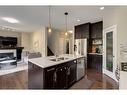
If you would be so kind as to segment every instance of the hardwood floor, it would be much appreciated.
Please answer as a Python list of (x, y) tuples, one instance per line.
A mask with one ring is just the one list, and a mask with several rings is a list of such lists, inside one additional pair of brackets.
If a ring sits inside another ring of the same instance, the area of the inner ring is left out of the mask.
[(28, 75), (27, 70), (23, 70), (25, 71), (22, 71), (14, 73), (1, 76), (0, 77), (0, 89), (27, 89), (27, 86), (28, 82), (27, 84), (28, 80)]
[(91, 89), (118, 89), (119, 88), (118, 83), (106, 75), (104, 74), (102, 74), (93, 69), (89, 69), (88, 71), (87, 69), (87, 79), (94, 81), (94, 82), (90, 88)]
[[(90, 69), (92, 70), (87, 70), (87, 75), (82, 79), (71, 87), (70, 89), (118, 89), (118, 85), (114, 80), (107, 76), (103, 74), (99, 73), (95, 70), (94, 70)], [(27, 70), (23, 71), (22, 71), (6, 75), (0, 76), (0, 89), (27, 89), (28, 81), (28, 75)]]

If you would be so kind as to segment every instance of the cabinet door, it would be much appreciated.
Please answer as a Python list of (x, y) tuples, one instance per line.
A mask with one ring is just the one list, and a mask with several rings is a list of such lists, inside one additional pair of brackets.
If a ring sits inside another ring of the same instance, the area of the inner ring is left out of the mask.
[(81, 25), (75, 26), (75, 39), (78, 39), (89, 38), (90, 24), (91, 23), (86, 23)]
[(65, 71), (67, 71), (65, 66), (57, 68), (56, 73), (57, 79), (56, 77), (57, 80), (55, 81), (57, 81), (55, 85), (55, 88), (58, 89), (63, 89), (67, 88), (67, 72)]
[(56, 78), (55, 71), (56, 68), (54, 66), (52, 67), (51, 67), (44, 69), (44, 89), (54, 89), (55, 87)]
[(81, 30), (80, 29), (81, 35), (82, 40), (84, 38), (89, 38), (90, 25), (90, 23), (85, 23), (87, 24), (84, 24), (80, 26)]
[(81, 30), (80, 26), (75, 26), (75, 39), (81, 39)]
[(68, 87), (72, 86), (74, 82), (75, 84), (76, 80), (76, 73), (77, 69), (76, 66), (77, 68), (76, 59), (75, 61), (71, 61), (68, 63), (72, 65), (68, 66), (67, 73), (67, 79), (68, 77), (67, 81)]
[(102, 31), (103, 27), (102, 22), (103, 21), (91, 24), (91, 38), (102, 38)]
[(43, 89), (43, 69), (38, 66), (33, 64), (29, 62), (28, 65), (28, 88), (31, 89)]

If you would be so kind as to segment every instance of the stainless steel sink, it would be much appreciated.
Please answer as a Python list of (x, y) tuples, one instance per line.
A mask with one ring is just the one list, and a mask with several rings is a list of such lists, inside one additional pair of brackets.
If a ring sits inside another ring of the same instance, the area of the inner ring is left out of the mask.
[(57, 58), (61, 60), (66, 60), (70, 58), (62, 57)]
[(60, 58), (49, 59), (52, 61), (56, 61), (57, 63), (57, 61), (66, 60), (70, 58), (62, 57), (58, 57)]

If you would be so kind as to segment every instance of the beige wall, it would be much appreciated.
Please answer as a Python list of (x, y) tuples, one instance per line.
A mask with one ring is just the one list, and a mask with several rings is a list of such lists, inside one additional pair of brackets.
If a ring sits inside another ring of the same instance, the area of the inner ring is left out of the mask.
[(50, 49), (51, 49), (54, 54), (57, 52), (59, 54), (65, 54), (66, 52), (66, 41), (69, 40), (70, 50), (69, 50), (71, 54), (72, 52), (73, 38), (73, 37), (69, 35), (67, 36), (65, 36), (65, 32), (62, 32), (58, 30), (52, 29), (52, 32), (49, 33), (48, 31), (48, 45)]
[(16, 45), (21, 46), (21, 33), (19, 32), (8, 31), (4, 31), (0, 30), (0, 36), (9, 37), (17, 37), (18, 39), (18, 44)]
[(31, 48), (31, 40), (30, 39), (31, 35), (30, 37), (31, 33), (23, 32), (21, 34), (21, 46), (25, 48), (23, 49), (29, 51)]
[(120, 45), (123, 44), (127, 44), (127, 30), (126, 32), (127, 28), (127, 7), (115, 7), (117, 8), (106, 10), (104, 11), (103, 24), (103, 28), (105, 29), (113, 25), (117, 25), (117, 42), (116, 40), (117, 44), (117, 47), (115, 47), (117, 50), (117, 59), (118, 57), (117, 62), (120, 62), (121, 58), (120, 60)]
[(41, 56), (46, 56), (47, 54), (47, 33), (45, 27), (43, 27), (37, 31), (31, 33), (30, 38), (31, 48), (30, 48), (32, 51), (39, 52), (43, 55)]

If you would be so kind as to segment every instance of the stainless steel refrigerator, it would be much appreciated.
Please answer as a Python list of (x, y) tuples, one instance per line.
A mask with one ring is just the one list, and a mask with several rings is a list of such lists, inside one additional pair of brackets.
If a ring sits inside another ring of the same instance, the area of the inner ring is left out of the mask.
[(74, 45), (75, 49), (74, 52), (75, 50), (75, 55), (84, 55), (86, 58), (87, 54), (87, 39), (75, 39), (75, 47)]
[(75, 55), (83, 55), (84, 57), (77, 59), (77, 81), (81, 79), (81, 78), (85, 76), (85, 71), (87, 64), (87, 39), (75, 39), (75, 46), (74, 47)]

